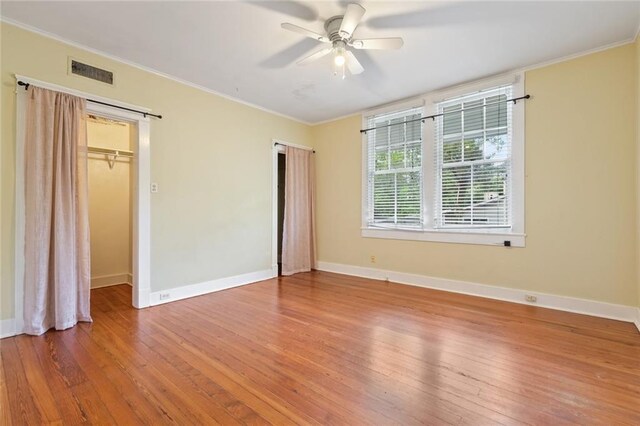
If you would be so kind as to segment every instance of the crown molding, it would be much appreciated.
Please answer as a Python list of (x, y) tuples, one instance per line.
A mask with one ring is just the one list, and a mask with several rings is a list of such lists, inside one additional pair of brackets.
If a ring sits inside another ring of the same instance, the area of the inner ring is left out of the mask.
[[(296, 118), (226, 94), (217, 91), (200, 85), (165, 73), (90, 47), (64, 38), (40, 29), (0, 15), (0, 22), (2, 22), (62, 43), (103, 57), (176, 82), (232, 101), (265, 112), (309, 126), (316, 126), (363, 114), (365, 111), (375, 109), (401, 101), (402, 99), (375, 106), (344, 115), (315, 122), (311, 122)], [(525, 72), (578, 58), (584, 56), (629, 44), (634, 42), (640, 34), (640, 23), (633, 37), (620, 41), (608, 44), (526, 66), (513, 69), (505, 73), (498, 74)], [(444, 90), (466, 83), (461, 82), (450, 86), (432, 90), (427, 93)], [(403, 99), (411, 99), (426, 95), (421, 93)], [(470, 81), (481, 80), (492, 76), (483, 76)]]
[(555, 64), (564, 62), (607, 50), (633, 43), (637, 37), (635, 36), (624, 40), (603, 45), (598, 47), (575, 53), (552, 59), (516, 69), (514, 72), (524, 72), (549, 66)]
[(261, 106), (217, 91), (154, 69), (119, 57), (105, 52), (67, 39), (40, 29), (0, 15), (0, 22), (5, 23), (56, 41), (67, 45), (123, 64), (187, 86), (231, 101), (274, 115), (300, 123), (309, 126), (314, 124)]

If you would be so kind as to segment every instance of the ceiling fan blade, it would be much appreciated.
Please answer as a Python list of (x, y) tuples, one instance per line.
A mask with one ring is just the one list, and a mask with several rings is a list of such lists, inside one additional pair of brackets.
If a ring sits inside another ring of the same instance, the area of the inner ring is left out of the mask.
[(349, 44), (356, 49), (370, 49), (387, 50), (398, 49), (402, 47), (404, 42), (402, 38), (397, 37), (395, 38), (384, 38), (372, 39), (352, 40)]
[(328, 47), (314, 53), (307, 57), (297, 62), (298, 65), (305, 65), (323, 57), (330, 53), (333, 49), (332, 47)]
[(306, 29), (290, 23), (282, 23), (281, 26), (284, 29), (295, 32), (314, 39), (318, 41), (327, 43), (331, 41), (326, 37), (318, 33)]
[(362, 73), (364, 70), (363, 66), (360, 63), (355, 56), (351, 51), (346, 51), (346, 63), (348, 68), (351, 73), (351, 74), (356, 75)]
[(339, 30), (339, 34), (344, 38), (349, 38), (351, 36), (358, 25), (362, 17), (366, 11), (363, 7), (356, 3), (350, 3), (347, 7), (345, 14), (342, 21), (341, 26)]

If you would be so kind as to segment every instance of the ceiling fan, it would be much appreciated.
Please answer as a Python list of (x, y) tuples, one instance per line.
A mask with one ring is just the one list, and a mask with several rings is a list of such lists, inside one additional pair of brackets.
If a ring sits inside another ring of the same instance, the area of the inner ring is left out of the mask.
[(290, 23), (282, 23), (281, 28), (295, 32), (314, 39), (322, 43), (326, 43), (330, 45), (297, 62), (298, 65), (306, 65), (333, 52), (334, 75), (339, 76), (344, 79), (346, 75), (345, 67), (354, 75), (362, 73), (364, 69), (349, 48), (360, 49), (373, 49), (382, 50), (399, 49), (403, 44), (403, 39), (398, 37), (392, 38), (358, 39), (353, 38), (354, 32), (366, 11), (362, 6), (356, 3), (350, 3), (347, 7), (345, 14), (332, 17), (327, 20), (324, 25), (326, 34), (324, 35), (315, 32)]

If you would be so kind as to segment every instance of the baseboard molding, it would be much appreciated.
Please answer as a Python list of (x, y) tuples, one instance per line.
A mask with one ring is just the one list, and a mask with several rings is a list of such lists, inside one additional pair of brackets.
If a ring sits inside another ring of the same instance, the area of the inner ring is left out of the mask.
[(133, 280), (132, 274), (126, 273), (122, 273), (120, 274), (116, 274), (99, 276), (91, 278), (91, 288), (93, 289), (112, 286), (126, 283), (132, 286)]
[[(489, 285), (470, 282), (446, 279), (406, 273), (319, 261), (316, 268), (319, 270), (373, 279), (386, 280), (398, 283), (476, 296), (553, 309), (634, 323), (640, 328), (639, 309), (635, 307), (583, 299)], [(537, 297), (537, 303), (526, 302), (525, 295), (533, 295)]]
[(640, 306), (636, 311), (636, 318), (634, 322), (639, 332), (640, 332)]
[(190, 285), (183, 286), (165, 290), (150, 293), (150, 305), (153, 306), (184, 299), (231, 288), (266, 280), (274, 277), (273, 268), (240, 275), (228, 277)]
[[(184, 286), (156, 292), (150, 293), (149, 297), (151, 306), (158, 305), (196, 296), (262, 281), (277, 276), (277, 265), (274, 272), (274, 268), (225, 278)], [(95, 278), (100, 280), (100, 287), (91, 287), (97, 288), (126, 283), (131, 285), (132, 280), (130, 274), (119, 274)], [(0, 339), (16, 335), (15, 322), (14, 318), (0, 320)], [(123, 278), (128, 276), (128, 280), (124, 280), (113, 278), (116, 277)], [(161, 295), (169, 295), (161, 300)], [(92, 279), (92, 286), (95, 280)]]
[(9, 318), (11, 319), (0, 320), (0, 339), (8, 337), (11, 337), (16, 335), (15, 323), (15, 319), (13, 318)]

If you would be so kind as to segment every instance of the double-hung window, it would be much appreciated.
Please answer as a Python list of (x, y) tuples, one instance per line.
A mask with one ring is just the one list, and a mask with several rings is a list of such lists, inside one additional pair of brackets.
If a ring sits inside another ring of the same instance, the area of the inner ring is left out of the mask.
[(371, 116), (367, 119), (367, 125), (375, 129), (367, 133), (368, 212), (367, 225), (371, 227), (404, 228), (422, 228), (422, 202), (423, 198), (422, 183), (423, 179), (422, 156), (422, 124), (420, 119), (423, 108), (411, 108), (391, 113)]
[(369, 237), (500, 245), (524, 246), (524, 100), (516, 103), (511, 100), (523, 95), (523, 75), (516, 75), (431, 94), (418, 101), (423, 107), (387, 109), (382, 112), (374, 111), (365, 115), (365, 164), (366, 176), (363, 183), (366, 196), (363, 200), (363, 236)]
[(438, 228), (456, 228), (461, 229), (484, 228), (509, 228), (511, 224), (511, 130), (512, 104), (506, 101), (512, 97), (512, 90), (510, 85), (469, 94), (437, 103), (437, 111), (440, 116), (435, 125), (435, 163), (433, 167), (434, 179), (436, 183), (435, 199), (435, 215), (434, 226)]

